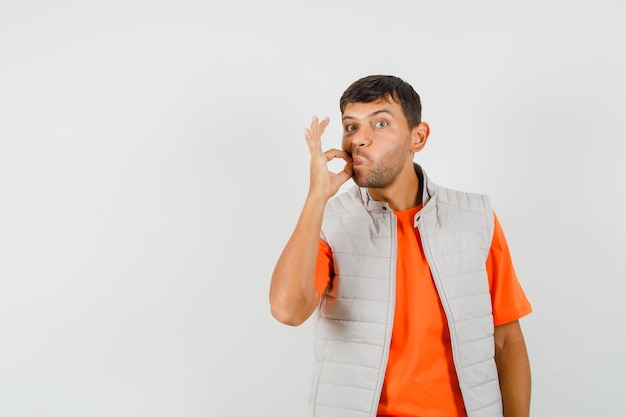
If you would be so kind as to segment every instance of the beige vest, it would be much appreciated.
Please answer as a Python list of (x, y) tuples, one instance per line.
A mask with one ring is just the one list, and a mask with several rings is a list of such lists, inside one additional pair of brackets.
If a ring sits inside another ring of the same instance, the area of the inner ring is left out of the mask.
[[(310, 415), (317, 417), (375, 417), (379, 403), (389, 351), (395, 310), (396, 218), (387, 205), (371, 199), (366, 189), (356, 187), (332, 199), (327, 206), (321, 234), (332, 249), (335, 277), (323, 295), (316, 316), (314, 345), (315, 363)], [(486, 196), (455, 191), (434, 185), (423, 174), (423, 209), (415, 216), (415, 225), (419, 230), (427, 260), (449, 324), (454, 361), (468, 417), (502, 417), (503, 413), (496, 365), (494, 359), (493, 320), (486, 268), (486, 260), (491, 244), (494, 222), (491, 206)], [(422, 176), (420, 167), (416, 165), (417, 174)]]

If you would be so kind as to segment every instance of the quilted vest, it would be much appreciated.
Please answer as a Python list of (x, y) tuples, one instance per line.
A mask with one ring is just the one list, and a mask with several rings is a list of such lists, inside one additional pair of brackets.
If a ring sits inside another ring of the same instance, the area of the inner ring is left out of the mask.
[[(366, 189), (356, 187), (330, 200), (326, 208), (321, 236), (332, 249), (335, 276), (323, 295), (317, 310), (314, 334), (314, 375), (310, 406), (310, 417), (375, 417), (381, 393), (391, 341), (395, 307), (396, 240), (396, 218), (387, 204), (373, 200)], [(490, 249), (494, 222), (492, 209), (487, 196), (455, 191), (430, 183), (419, 166), (414, 166), (423, 183), (423, 209), (415, 216), (415, 225), (419, 231), (426, 257), (448, 322), (455, 366), (468, 417), (503, 417), (498, 376), (494, 358), (493, 319), (486, 267), (486, 259)]]

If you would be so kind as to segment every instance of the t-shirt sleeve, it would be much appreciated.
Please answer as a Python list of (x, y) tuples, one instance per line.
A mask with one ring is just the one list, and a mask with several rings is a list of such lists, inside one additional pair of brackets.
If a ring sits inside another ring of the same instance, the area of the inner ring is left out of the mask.
[(333, 263), (332, 252), (328, 244), (320, 237), (318, 247), (318, 252), (316, 268), (316, 290), (320, 296), (320, 298), (325, 291), (334, 273), (334, 268)]
[(491, 247), (486, 263), (489, 281), (493, 310), (494, 325), (502, 325), (516, 320), (532, 312), (532, 308), (522, 289), (514, 269), (509, 249), (501, 226), (498, 219), (494, 213), (494, 233)]

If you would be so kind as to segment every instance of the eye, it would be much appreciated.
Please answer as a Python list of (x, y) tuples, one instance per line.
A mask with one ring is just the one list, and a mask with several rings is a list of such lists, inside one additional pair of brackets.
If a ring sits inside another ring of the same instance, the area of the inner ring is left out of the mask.
[(376, 122), (375, 126), (379, 128), (383, 128), (387, 126), (388, 125), (387, 121), (382, 120), (377, 122)]
[(356, 126), (352, 124), (345, 126), (345, 130), (348, 132), (352, 132), (356, 130)]

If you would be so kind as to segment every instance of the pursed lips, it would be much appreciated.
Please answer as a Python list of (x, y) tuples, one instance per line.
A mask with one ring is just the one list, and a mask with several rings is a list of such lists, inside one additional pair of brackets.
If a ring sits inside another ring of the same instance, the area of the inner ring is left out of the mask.
[(362, 157), (364, 156), (359, 155), (354, 152), (353, 152), (351, 156), (352, 158), (352, 162), (353, 166), (357, 166), (362, 164), (365, 162), (365, 158)]

